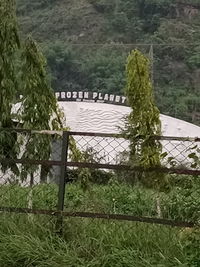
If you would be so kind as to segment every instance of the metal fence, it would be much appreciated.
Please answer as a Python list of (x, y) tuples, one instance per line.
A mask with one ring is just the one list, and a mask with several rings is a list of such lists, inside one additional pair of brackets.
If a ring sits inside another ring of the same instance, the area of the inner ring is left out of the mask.
[[(185, 227), (193, 227), (199, 223), (200, 203), (190, 190), (187, 196), (181, 194), (181, 200), (176, 198), (177, 192), (184, 192), (196, 186), (200, 175), (200, 166), (199, 162), (200, 150), (200, 138), (166, 137), (162, 136), (152, 137), (162, 144), (162, 167), (143, 169), (139, 166), (132, 166), (128, 163), (129, 153), (129, 141), (121, 135), (100, 133), (73, 132), (67, 131), (37, 131), (14, 129), (0, 129), (0, 162), (1, 166), (0, 177), (0, 211), (21, 213), (44, 214), (57, 217), (58, 225), (62, 226), (63, 217), (97, 218), (151, 223)], [(160, 192), (140, 186), (135, 179), (135, 172), (140, 173), (154, 173), (159, 178), (163, 173), (169, 186), (166, 190), (173, 193)], [(197, 185), (196, 194), (200, 191), (199, 185)], [(151, 203), (148, 209), (142, 207)], [(119, 194), (124, 199), (120, 200)], [(105, 202), (104, 196), (108, 196)], [(175, 208), (179, 212), (174, 212)], [(88, 191), (84, 188), (88, 187)], [(173, 191), (174, 187), (177, 191)]]

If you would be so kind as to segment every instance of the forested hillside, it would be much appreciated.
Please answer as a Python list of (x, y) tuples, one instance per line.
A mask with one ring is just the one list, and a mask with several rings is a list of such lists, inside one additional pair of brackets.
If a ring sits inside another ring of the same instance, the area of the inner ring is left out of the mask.
[(122, 94), (125, 80), (124, 69), (127, 56), (130, 50), (136, 47), (151, 57), (156, 100), (162, 113), (183, 119), (200, 125), (200, 0), (194, 0), (67, 0), (17, 0), (17, 12), (22, 35), (31, 33), (36, 40), (41, 43), (48, 60), (48, 65), (51, 72), (52, 82), (54, 90), (88, 90), (118, 93)]

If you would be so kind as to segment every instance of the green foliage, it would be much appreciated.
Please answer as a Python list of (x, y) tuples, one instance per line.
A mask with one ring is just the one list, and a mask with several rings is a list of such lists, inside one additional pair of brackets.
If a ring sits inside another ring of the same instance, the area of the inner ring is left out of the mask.
[(47, 81), (45, 68), (46, 66), (46, 61), (44, 57), (40, 51), (38, 46), (34, 40), (29, 37), (25, 43), (24, 51), (22, 55), (23, 64), (22, 73), (22, 83), (23, 87), (22, 91), (23, 95), (22, 106), (22, 111), (21, 118), (23, 122), (24, 127), (28, 129), (47, 130), (58, 130), (62, 126), (62, 122), (59, 116), (59, 111), (55, 97), (53, 91)]
[[(1, 187), (1, 193), (0, 202), (2, 206), (18, 207), (22, 207), (26, 208), (28, 205), (28, 197), (27, 197), (30, 191), (30, 187), (23, 187), (17, 184), (21, 180), (17, 181), (15, 180), (12, 184), (12, 179), (10, 179), (10, 185), (5, 186), (7, 185)], [(35, 209), (39, 208), (42, 209), (55, 209), (57, 202), (58, 189), (55, 185), (51, 184), (48, 185), (44, 184), (39, 184), (41, 185), (36, 185), (31, 188), (32, 192), (32, 208)]]
[(194, 49), (194, 51), (190, 57), (189, 56), (188, 62), (191, 67), (195, 69), (196, 68), (200, 68), (200, 46), (196, 46)]
[(58, 42), (55, 43), (44, 47), (44, 53), (47, 59), (49, 69), (51, 72), (51, 79), (53, 88), (57, 88), (57, 90), (77, 90), (75, 91), (81, 90), (81, 85), (83, 78), (82, 74), (80, 70), (81, 66), (81, 61), (80, 63), (77, 57), (76, 59), (76, 54), (72, 49), (72, 48), (61, 42), (56, 41)]
[(16, 51), (19, 49), (19, 40), (16, 21), (15, 12), (14, 0), (10, 0), (1, 2), (0, 11), (1, 20), (0, 23), (0, 104), (1, 102), (0, 109), (0, 127), (9, 127), (12, 125), (11, 118), (11, 110), (13, 101), (15, 97), (16, 89), (16, 76), (14, 64), (14, 59)]
[[(63, 127), (62, 124), (62, 117), (58, 107), (56, 99), (53, 91), (47, 81), (45, 66), (46, 68), (46, 62), (44, 57), (40, 51), (37, 44), (30, 37), (27, 38), (22, 56), (23, 67), (22, 68), (22, 83), (23, 87), (22, 90), (23, 98), (21, 104), (20, 117), (23, 123), (23, 127), (26, 129), (43, 130), (57, 130)], [(36, 160), (43, 159), (49, 159), (51, 152), (51, 136), (46, 134), (47, 135), (37, 134), (31, 134), (29, 137), (29, 134), (25, 140), (25, 145), (24, 152), (22, 157)], [(38, 167), (32, 166), (24, 165), (22, 169), (22, 173), (25, 178), (28, 173), (33, 172)]]
[(114, 15), (112, 21), (111, 19), (111, 24), (112, 28), (114, 31), (118, 31), (119, 33), (123, 33), (125, 30), (125, 32), (128, 31), (128, 21), (129, 23), (127, 16), (124, 12), (120, 12), (122, 13), (118, 13)]
[[(19, 122), (22, 123), (24, 128), (39, 130), (56, 130), (62, 127), (62, 115), (58, 107), (54, 93), (47, 81), (46, 74), (46, 61), (36, 44), (31, 38), (27, 38), (21, 59), (19, 48), (20, 44), (17, 30), (14, 0), (4, 1), (0, 8), (1, 21), (0, 24), (0, 37), (1, 41), (0, 50), (0, 103), (0, 128), (14, 128)], [(8, 132), (0, 131), (0, 155), (2, 159), (12, 158), (16, 158), (20, 151), (20, 145), (25, 145), (22, 158), (37, 159), (49, 159), (51, 147), (51, 139), (49, 136), (35, 135), (27, 136), (18, 141), (18, 135), (14, 132)], [(12, 115), (12, 107), (18, 99), (18, 93), (23, 95), (19, 114)], [(19, 175), (19, 170), (15, 164), (8, 164), (3, 162), (1, 165), (3, 172), (10, 168), (15, 174)], [(22, 177), (25, 179), (28, 173), (32, 173), (38, 168), (25, 165), (22, 169)], [(17, 119), (17, 123), (13, 123), (13, 119)], [(20, 81), (20, 86), (17, 85)]]
[(22, 15), (33, 12), (33, 11), (41, 9), (45, 9), (47, 6), (51, 5), (57, 1), (58, 0), (38, 0), (32, 1), (28, 3), (27, 0), (16, 0), (17, 4), (19, 3), (18, 12), (18, 14), (22, 14)]
[(44, 47), (44, 52), (47, 58), (49, 68), (51, 72), (52, 85), (54, 89), (68, 91), (66, 90), (77, 91), (82, 90), (97, 91), (115, 93), (119, 93), (124, 86), (124, 64), (126, 53), (121, 49), (112, 50), (112, 46), (106, 46), (102, 49), (98, 47), (94, 49), (86, 48), (83, 54), (79, 48), (73, 48), (61, 42), (56, 42), (55, 44)]
[[(65, 218), (63, 226), (64, 232), (62, 239), (54, 234), (54, 219), (47, 216), (34, 215), (33, 219), (29, 221), (26, 214), (6, 214), (1, 214), (0, 221), (1, 226), (0, 231), (1, 240), (0, 245), (0, 266), (11, 267), (22, 266), (86, 266), (90, 267), (99, 266), (148, 266), (159, 266), (166, 267), (183, 266), (199, 266), (199, 229), (182, 229), (141, 223), (112, 221), (95, 219)], [(84, 192), (79, 184), (71, 184), (67, 186), (65, 207), (66, 211), (108, 212), (126, 214), (134, 214), (140, 216), (155, 216), (156, 212), (154, 201), (156, 192), (142, 187), (132, 187), (125, 184), (119, 184), (115, 182), (105, 186), (93, 185), (89, 191)], [(199, 193), (196, 185), (189, 191), (176, 188), (171, 194), (160, 194), (162, 211), (165, 218), (182, 219), (186, 220), (199, 219)], [(56, 185), (38, 185), (33, 188), (33, 208), (54, 209), (56, 204), (57, 190)], [(12, 206), (26, 206), (28, 188), (11, 185), (0, 187), (0, 204), (6, 203)]]
[(192, 267), (198, 267), (200, 263), (200, 254), (199, 250), (200, 244), (200, 232), (198, 228), (193, 231), (189, 231), (184, 234), (183, 240), (186, 244), (184, 247), (185, 253), (187, 256), (187, 266)]
[[(69, 168), (66, 172), (66, 175), (69, 181), (72, 182), (79, 182), (84, 190), (90, 189), (90, 185), (91, 183), (100, 184), (106, 184), (111, 180), (114, 175), (111, 173), (101, 170), (91, 169), (85, 168), (81, 169), (77, 168), (79, 169), (69, 170)], [(96, 164), (94, 163), (99, 163), (102, 158), (99, 155), (92, 147), (85, 150), (86, 151), (81, 151), (77, 148), (75, 140), (74, 140), (71, 136), (69, 145), (70, 151), (70, 152), (69, 156), (70, 160), (78, 162), (84, 162), (91, 163)]]
[(103, 13), (107, 12), (111, 12), (112, 10), (115, 6), (115, 0), (109, 0), (111, 1), (103, 0), (89, 0), (90, 3), (94, 6), (97, 11)]
[(106, 93), (108, 92), (113, 93), (117, 92), (122, 93), (120, 92), (124, 85), (125, 81), (124, 73), (124, 69), (125, 53), (121, 50), (115, 50), (108, 46), (103, 49), (94, 50), (88, 57), (87, 54), (83, 60), (82, 71), (83, 69), (83, 77), (86, 77), (84, 86), (91, 91), (100, 91)]
[(137, 50), (133, 50), (130, 54), (127, 60), (126, 75), (127, 73), (127, 83), (125, 89), (125, 93), (128, 98), (128, 102), (132, 110), (129, 120), (131, 124), (131, 133), (134, 137), (141, 136), (150, 136), (155, 134), (159, 135), (161, 130), (161, 125), (159, 117), (159, 111), (154, 104), (152, 84), (150, 78), (150, 63), (148, 59), (141, 52)]
[(190, 167), (195, 169), (199, 169), (200, 165), (200, 149), (197, 144), (196, 146), (195, 144), (195, 146), (191, 148), (188, 152), (189, 152), (188, 157), (191, 161)]
[[(2, 160), (5, 159), (12, 159), (17, 158), (18, 154), (19, 154), (20, 150), (16, 132), (8, 131), (1, 129), (0, 134), (0, 157)], [(10, 167), (10, 169), (14, 174), (19, 175), (19, 170), (17, 164), (13, 163), (5, 162), (2, 161), (0, 165), (1, 166), (1, 170), (4, 174)]]
[[(108, 172), (101, 170), (91, 169), (87, 169), (87, 171), (83, 171), (83, 173), (81, 169), (77, 169), (73, 170), (67, 170), (67, 173), (66, 173), (70, 182), (80, 182), (81, 185), (83, 180), (87, 183), (85, 183), (85, 187), (89, 189), (91, 184), (97, 184), (101, 185), (104, 184), (108, 184), (114, 177), (115, 179), (115, 175), (109, 172)], [(83, 179), (83, 174), (84, 176), (88, 176)]]
[[(127, 65), (126, 69), (127, 77), (127, 83), (125, 89), (125, 94), (127, 97), (129, 105), (132, 110), (130, 114), (127, 118), (126, 132), (130, 141), (130, 162), (131, 166), (140, 166), (146, 168), (153, 167), (157, 167), (161, 166), (161, 143), (151, 137), (155, 135), (160, 135), (161, 131), (161, 125), (159, 117), (159, 111), (154, 103), (152, 88), (152, 82), (151, 84), (149, 69), (150, 71), (150, 63), (148, 59), (138, 50), (133, 50), (130, 54), (127, 60)], [(162, 179), (159, 180), (157, 177), (152, 181), (148, 175), (145, 175), (143, 182), (149, 186), (154, 184), (154, 186), (158, 186)], [(151, 178), (153, 177), (151, 174)]]
[[(14, 103), (18, 86), (16, 77), (15, 60), (15, 55), (18, 50), (20, 45), (17, 26), (15, 13), (15, 9), (14, 0), (2, 0), (0, 7), (0, 18), (1, 16), (0, 25), (0, 128), (10, 128), (14, 127), (14, 123), (12, 120), (12, 116), (11, 112), (12, 108), (12, 104)], [(6, 158), (11, 157), (15, 158), (18, 152), (18, 149), (16, 143), (16, 134), (11, 132), (7, 133), (2, 131), (0, 133), (0, 158)], [(18, 173), (18, 169), (16, 165), (7, 163), (2, 163), (1, 166), (4, 173), (9, 167), (13, 172)]]
[[(38, 41), (44, 44), (49, 66), (52, 71), (53, 86), (54, 90), (102, 90), (108, 93), (121, 93), (124, 87), (124, 68), (127, 51), (136, 47), (127, 45), (126, 49), (122, 44), (133, 43), (141, 44), (154, 43), (154, 74), (155, 97), (156, 103), (162, 113), (192, 122), (198, 125), (200, 124), (198, 95), (199, 87), (199, 40), (200, 12), (198, 0), (182, 1), (164, 0), (119, 0), (113, 1), (97, 0), (69, 1), (45, 1), (17, 0), (19, 18), (24, 34), (31, 32)], [(98, 46), (99, 43), (109, 43), (112, 52), (106, 53), (106, 46)], [(121, 56), (113, 51), (120, 44), (121, 48)]]
[(1, 240), (0, 247), (1, 251), (0, 258), (0, 264), (5, 267), (26, 266), (48, 267), (53, 266), (59, 267), (64, 266), (77, 266), (81, 267), (85, 266), (89, 267), (114, 266), (118, 267), (123, 266), (131, 267), (133, 266), (152, 267), (157, 265), (163, 267), (186, 266), (187, 257), (183, 250), (184, 243), (180, 241), (177, 229), (157, 226), (139, 225), (134, 223), (114, 222), (98, 220), (77, 219), (66, 219), (64, 223), (64, 236), (62, 239), (51, 232), (51, 226), (47, 218), (38, 217), (32, 222), (28, 221), (26, 217), (22, 215), (20, 218), (16, 216), (12, 219), (6, 216), (1, 218)]
[[(200, 199), (199, 201), (200, 186), (199, 181), (189, 181), (190, 177), (182, 177), (180, 179), (185, 179), (185, 185), (181, 182), (177, 182), (173, 187), (171, 191), (164, 193), (158, 192), (154, 189), (149, 189), (136, 185), (132, 186), (129, 184), (122, 182), (119, 183), (114, 177), (106, 184), (101, 184), (95, 181), (95, 177), (93, 177), (88, 186), (88, 180), (85, 185), (79, 180), (76, 182), (68, 183), (65, 196), (66, 201), (65, 210), (70, 211), (101, 212), (108, 213), (131, 214), (137, 216), (142, 216), (157, 217), (157, 209), (155, 200), (158, 196), (160, 200), (160, 208), (162, 213), (162, 217), (166, 219), (171, 219), (179, 221), (192, 221), (198, 224), (200, 219), (199, 211)], [(39, 184), (32, 187), (32, 201), (34, 209), (48, 209), (52, 210), (56, 209), (58, 188), (52, 184)], [(29, 192), (30, 188), (12, 184), (7, 186), (1, 186), (0, 191), (1, 194), (0, 201), (1, 206), (20, 207), (27, 207), (28, 201), (27, 196)], [(190, 186), (186, 185), (187, 181)], [(172, 177), (176, 180), (176, 177)]]

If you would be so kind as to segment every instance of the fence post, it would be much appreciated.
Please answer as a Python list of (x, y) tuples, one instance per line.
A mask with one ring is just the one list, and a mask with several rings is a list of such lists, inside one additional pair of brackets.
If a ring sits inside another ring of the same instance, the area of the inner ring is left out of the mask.
[(66, 181), (65, 180), (66, 170), (66, 166), (68, 154), (69, 140), (69, 133), (68, 131), (64, 131), (63, 133), (62, 142), (62, 149), (61, 160), (62, 164), (60, 170), (59, 189), (58, 196), (58, 200), (57, 209), (59, 212), (57, 219), (56, 228), (57, 233), (61, 235), (62, 235), (63, 229), (63, 219), (62, 212), (64, 209), (65, 188)]

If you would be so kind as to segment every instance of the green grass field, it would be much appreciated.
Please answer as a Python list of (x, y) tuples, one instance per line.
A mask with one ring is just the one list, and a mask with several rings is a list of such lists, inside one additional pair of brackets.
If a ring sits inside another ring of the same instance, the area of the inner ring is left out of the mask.
[[(122, 222), (94, 219), (64, 218), (63, 236), (59, 237), (55, 229), (55, 218), (43, 215), (33, 215), (0, 213), (0, 267), (49, 266), (55, 267), (68, 266), (84, 266), (88, 267), (97, 266), (116, 267), (128, 266), (143, 267), (154, 266), (164, 267), (173, 266), (200, 266), (200, 235), (198, 230), (184, 229), (142, 223)], [(125, 184), (112, 183), (107, 185), (91, 185), (87, 191), (82, 190), (79, 184), (68, 184), (66, 190), (65, 211), (78, 211), (105, 212), (149, 216), (157, 216), (156, 205), (156, 192), (139, 187), (132, 187)], [(159, 193), (161, 205), (162, 216), (166, 218), (198, 221), (200, 203), (199, 190), (197, 186), (187, 189), (176, 187), (169, 193)], [(0, 206), (27, 207), (27, 199), (30, 189), (13, 185), (0, 187)], [(44, 209), (56, 209), (57, 186), (51, 185), (38, 185), (33, 188), (32, 196), (33, 208)]]

